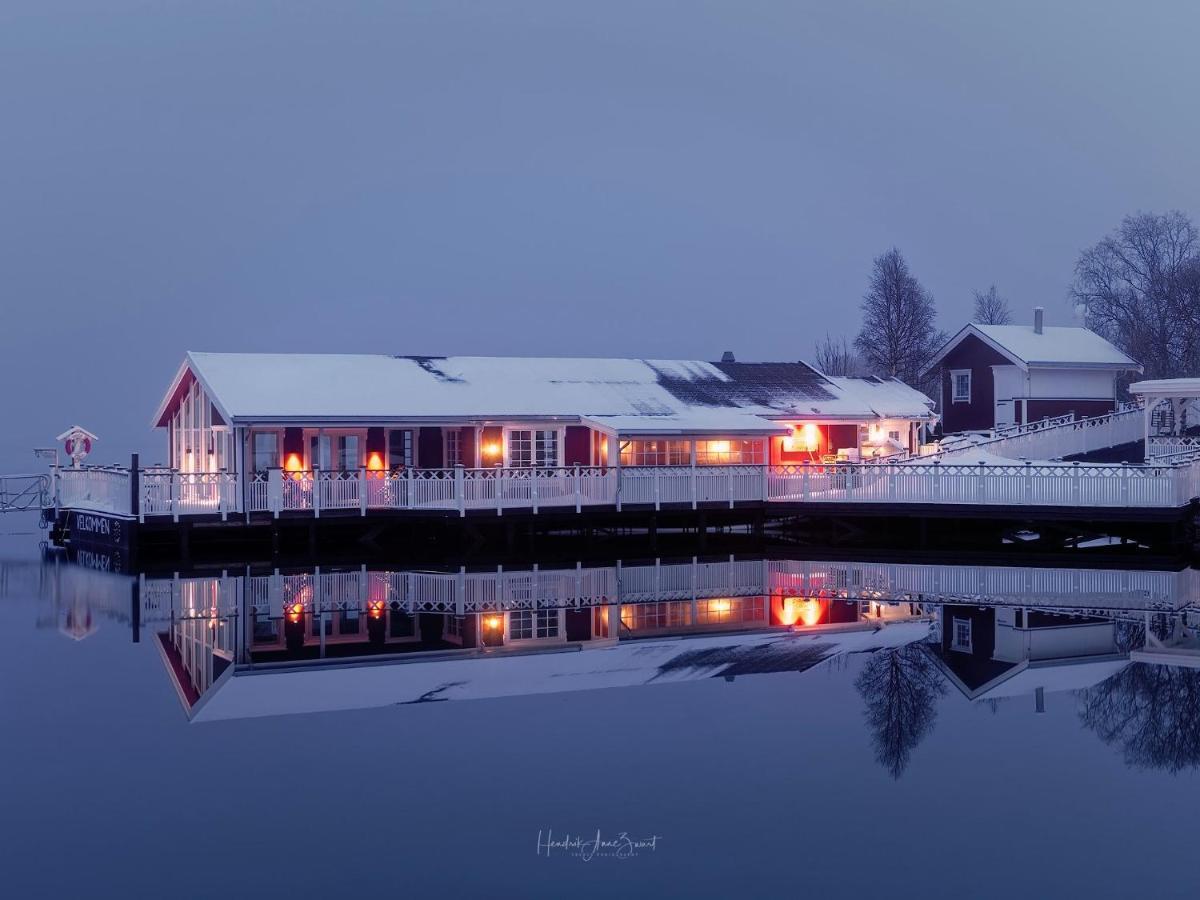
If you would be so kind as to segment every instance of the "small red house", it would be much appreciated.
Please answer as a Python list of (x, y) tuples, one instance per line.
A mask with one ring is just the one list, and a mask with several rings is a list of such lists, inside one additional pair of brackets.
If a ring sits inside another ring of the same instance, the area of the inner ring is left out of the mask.
[(925, 372), (940, 372), (940, 395), (943, 431), (948, 434), (1023, 424), (1070, 413), (1080, 416), (1096, 416), (1112, 411), (1117, 403), (1117, 377), (1126, 371), (1142, 372), (1142, 367), (1101, 336), (1083, 327), (1044, 326), (1042, 308), (1035, 308), (1033, 325), (1000, 325), (968, 324), (938, 351)]

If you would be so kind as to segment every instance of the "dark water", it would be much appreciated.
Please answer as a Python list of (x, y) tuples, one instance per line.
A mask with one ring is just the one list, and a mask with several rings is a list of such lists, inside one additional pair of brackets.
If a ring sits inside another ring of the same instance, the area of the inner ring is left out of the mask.
[[(882, 628), (881, 636), (906, 627), (923, 639), (873, 649), (867, 644), (775, 672), (696, 668), (695, 648), (726, 640), (711, 633), (678, 639), (651, 676), (636, 685), (421, 703), (393, 703), (330, 712), (189, 721), (154, 635), (172, 626), (143, 623), (137, 643), (114, 576), (72, 570), (70, 596), (29, 546), (9, 545), (0, 573), (0, 626), (10, 642), (0, 664), (2, 855), (6, 897), (533, 896), (1091, 897), (1196, 896), (1200, 875), (1191, 853), (1200, 784), (1200, 686), (1195, 668), (1128, 662), (1128, 650), (1143, 643), (1137, 614), (1122, 610), (1112, 628), (1115, 654), (1093, 645), (1090, 673), (1114, 672), (1079, 690), (1056, 690), (1069, 666), (1047, 664), (1040, 706), (1034, 687), (971, 699), (943, 657), (942, 608), (927, 607), (929, 617)], [(538, 851), (538, 835), (656, 839), (632, 852)], [(1151, 627), (1165, 634), (1181, 617), (1156, 615)], [(612, 649), (581, 650), (574, 659), (600, 659)], [(303, 691), (303, 666), (288, 677)]]

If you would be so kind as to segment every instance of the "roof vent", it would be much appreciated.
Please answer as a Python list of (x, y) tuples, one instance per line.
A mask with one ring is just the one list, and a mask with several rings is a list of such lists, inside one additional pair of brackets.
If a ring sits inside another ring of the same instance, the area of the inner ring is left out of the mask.
[(1039, 306), (1034, 308), (1034, 334), (1043, 334), (1043, 326), (1044, 308)]
[(734, 353), (728, 350), (723, 352), (721, 360), (722, 363), (732, 363), (736, 361)]

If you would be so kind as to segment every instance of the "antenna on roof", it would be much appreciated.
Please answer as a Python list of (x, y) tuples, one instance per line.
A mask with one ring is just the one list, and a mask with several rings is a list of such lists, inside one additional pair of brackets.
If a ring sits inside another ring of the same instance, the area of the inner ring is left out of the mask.
[(723, 352), (721, 360), (722, 363), (731, 363), (736, 362), (734, 352), (727, 350)]

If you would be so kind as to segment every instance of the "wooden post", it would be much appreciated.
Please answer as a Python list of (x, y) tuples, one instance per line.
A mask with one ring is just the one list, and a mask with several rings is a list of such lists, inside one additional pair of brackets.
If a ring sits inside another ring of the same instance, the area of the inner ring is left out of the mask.
[(315, 518), (319, 518), (321, 505), (320, 498), (321, 485), (320, 470), (314, 466), (312, 474), (312, 506)]
[(268, 496), (268, 507), (275, 518), (279, 517), (282, 507), (282, 495), (283, 491), (282, 476), (282, 470), (276, 467), (273, 467), (268, 470), (268, 480), (267, 484)]
[(581, 513), (582, 499), (581, 469), (579, 465), (575, 464), (573, 472), (575, 493), (575, 506), (577, 514)]
[(455, 465), (454, 476), (454, 488), (457, 507), (460, 517), (465, 517), (465, 471), (463, 465), (460, 463)]
[(360, 515), (366, 517), (368, 502), (368, 490), (367, 471), (365, 467), (360, 467), (358, 475), (358, 484)]
[(137, 516), (139, 522), (144, 522), (144, 510), (141, 502), (139, 460), (138, 453), (132, 453), (129, 476), (130, 486), (130, 514)]

